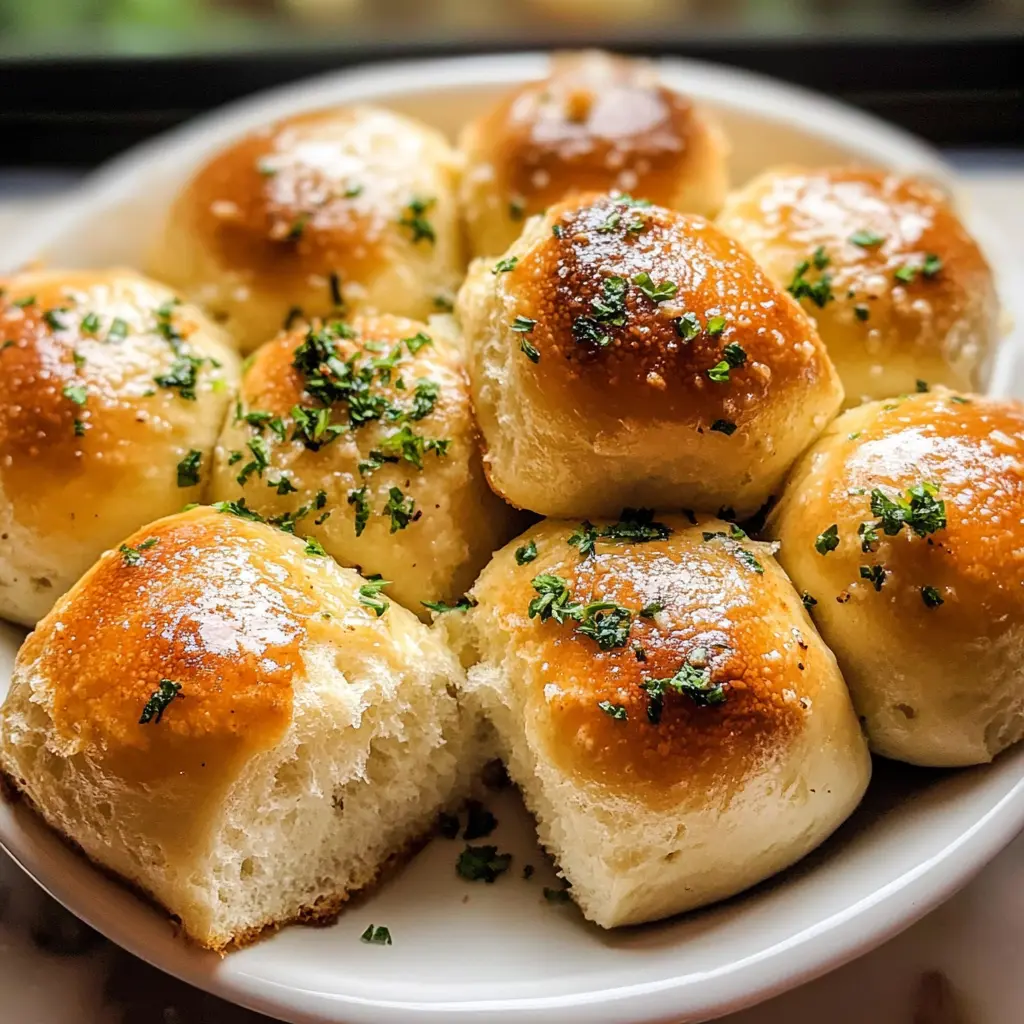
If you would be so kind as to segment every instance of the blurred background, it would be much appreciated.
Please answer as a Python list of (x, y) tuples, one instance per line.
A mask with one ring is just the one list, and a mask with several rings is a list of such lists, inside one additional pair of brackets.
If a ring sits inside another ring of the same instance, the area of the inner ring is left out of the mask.
[(754, 69), (833, 94), (897, 122), (945, 146), (1024, 146), (1024, 0), (0, 0), (0, 166), (89, 166), (137, 141), (207, 108), (249, 92), (320, 71), (390, 57), (597, 44), (629, 52), (689, 55)]

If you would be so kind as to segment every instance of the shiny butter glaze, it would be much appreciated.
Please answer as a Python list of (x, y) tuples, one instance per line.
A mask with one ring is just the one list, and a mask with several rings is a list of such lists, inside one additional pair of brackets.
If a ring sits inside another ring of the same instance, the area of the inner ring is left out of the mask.
[(187, 217), (217, 263), (237, 274), (240, 286), (286, 292), (290, 285), (306, 290), (315, 280), (324, 294), (316, 313), (330, 308), (328, 274), (337, 272), (346, 286), (350, 278), (364, 278), (388, 258), (387, 247), (412, 235), (398, 223), (413, 198), (437, 198), (423, 191), (434, 156), (427, 149), (433, 137), (412, 129), (404, 119), (383, 110), (355, 107), (303, 114), (259, 130), (223, 150), (200, 169), (178, 202), (179, 215)]
[[(676, 801), (688, 791), (697, 802), (722, 789), (724, 777), (736, 788), (798, 738), (816, 699), (829, 700), (842, 693), (833, 659), (817, 637), (792, 588), (765, 546), (749, 540), (740, 543), (764, 565), (764, 575), (757, 574), (734, 557), (734, 545), (703, 540), (703, 532), (728, 531), (728, 523), (704, 516), (696, 527), (681, 516), (658, 516), (675, 530), (669, 539), (644, 543), (598, 542), (596, 555), (585, 560), (566, 542), (576, 525), (547, 521), (516, 541), (535, 540), (539, 557), (523, 567), (515, 564), (512, 545), (499, 553), (472, 590), (481, 605), (470, 614), (483, 621), (476, 629), (499, 632), (518, 654), (511, 678), (527, 690), (527, 720), (543, 739), (544, 757), (576, 777), (636, 795), (639, 786), (646, 802)], [(543, 572), (566, 578), (577, 601), (614, 600), (635, 612), (627, 647), (602, 652), (595, 641), (576, 632), (573, 624), (528, 618), (527, 607), (536, 593), (530, 581)], [(646, 712), (648, 697), (639, 684), (646, 679), (668, 677), (698, 648), (705, 648), (713, 682), (726, 684), (727, 702), (716, 707), (697, 707), (688, 697), (668, 693), (660, 725), (650, 724)], [(597, 706), (603, 700), (626, 707), (627, 720), (614, 720)], [(665, 606), (653, 620), (636, 616), (637, 609), (656, 600)], [(641, 642), (648, 660), (638, 662), (632, 642)]]
[[(527, 84), (509, 95), (474, 128), (482, 148), (487, 150), (498, 188), (528, 217), (573, 192), (616, 189), (672, 206), (681, 180), (703, 156), (705, 128), (689, 99), (660, 85), (651, 66), (598, 53), (557, 60), (550, 78)], [(472, 158), (483, 154), (472, 154), (468, 174), (474, 174)]]
[[(524, 315), (538, 322), (528, 338), (541, 354), (537, 365), (522, 368), (554, 402), (566, 394), (611, 416), (642, 415), (670, 419), (704, 429), (721, 416), (742, 428), (785, 394), (800, 394), (833, 379), (833, 370), (809, 318), (770, 282), (749, 256), (735, 243), (703, 219), (656, 207), (633, 209), (612, 198), (588, 194), (553, 207), (514, 271), (499, 275), (495, 283), (510, 315)], [(655, 284), (669, 280), (679, 288), (673, 298), (656, 304), (631, 282), (627, 296), (624, 326), (604, 325), (613, 342), (602, 349), (578, 343), (571, 330), (575, 318), (591, 314), (591, 304), (611, 275), (631, 280), (640, 273), (648, 273)], [(686, 313), (695, 313), (703, 326), (712, 316), (725, 316), (726, 326), (717, 338), (703, 332), (687, 343), (680, 336), (672, 320)], [(731, 371), (729, 382), (715, 383), (706, 372), (721, 360), (727, 344), (737, 343), (746, 351), (747, 364)], [(648, 225), (639, 233), (629, 233), (625, 224), (637, 215)], [(599, 230), (616, 212), (622, 216), (621, 226), (609, 231)], [(509, 332), (510, 344), (518, 345), (520, 335)], [(552, 234), (552, 226), (560, 227), (561, 237)]]
[[(300, 645), (326, 621), (319, 616), (326, 587), (319, 561), (304, 555), (301, 542), (263, 525), (201, 508), (148, 525), (125, 542), (134, 548), (154, 538), (158, 543), (140, 552), (138, 564), (129, 564), (119, 550), (108, 552), (26, 641), (19, 660), (35, 662), (35, 672), (52, 686), (52, 718), (57, 737), (104, 763), (110, 771), (141, 784), (177, 775), (214, 780), (231, 769), (239, 757), (272, 747), (292, 719), (293, 678), (302, 671)], [(139, 723), (141, 713), (163, 678), (181, 684), (180, 697), (170, 703), (159, 722)]]
[[(898, 610), (901, 627), (925, 638), (935, 628), (961, 635), (993, 635), (1022, 619), (1024, 611), (1024, 413), (1018, 404), (972, 396), (959, 403), (953, 392), (939, 391), (865, 405), (839, 417), (793, 472), (784, 500), (768, 525), (783, 544), (781, 559), (785, 565), (807, 562), (826, 576), (832, 592), (816, 592), (817, 599)], [(857, 533), (858, 524), (877, 520), (870, 510), (870, 491), (877, 487), (890, 496), (926, 481), (939, 485), (937, 497), (945, 502), (947, 526), (922, 539), (906, 528), (892, 538), (879, 531), (880, 543), (875, 553), (863, 553)], [(840, 546), (818, 565), (813, 538), (832, 523), (839, 525)], [(888, 574), (881, 592), (859, 577), (859, 565), (883, 565)], [(937, 587), (945, 603), (937, 608), (927, 608), (921, 598), (921, 586)]]
[[(188, 445), (177, 448), (187, 431), (182, 419), (195, 414), (178, 390), (156, 386), (154, 378), (167, 372), (176, 357), (171, 345), (157, 332), (157, 309), (173, 298), (173, 292), (126, 269), (103, 271), (31, 273), (0, 281), (0, 472), (0, 487), (17, 521), (35, 530), (72, 533), (124, 484), (129, 473), (173, 472), (173, 463), (186, 454)], [(183, 341), (181, 350), (202, 357), (220, 357), (218, 367), (207, 361), (198, 372), (197, 397), (226, 388), (231, 376), (230, 355), (199, 314), (188, 306), (175, 307), (171, 321)], [(114, 318), (124, 320), (128, 330), (123, 340), (107, 340)], [(101, 319), (96, 333), (82, 331), (82, 319), (92, 312)], [(64, 394), (66, 388), (85, 387), (85, 403), (77, 404)], [(46, 312), (61, 309), (59, 329), (45, 322)], [(196, 487), (180, 490), (182, 504), (197, 493)], [(20, 308), (15, 302), (33, 297), (35, 302)], [(75, 435), (76, 419), (85, 433)]]
[[(979, 385), (981, 368), (997, 336), (998, 306), (991, 270), (977, 245), (964, 228), (944, 194), (922, 180), (875, 170), (854, 168), (792, 169), (769, 171), (730, 198), (717, 223), (749, 249), (780, 288), (789, 285), (797, 265), (821, 247), (830, 261), (823, 271), (831, 275), (833, 299), (820, 308), (807, 297), (800, 301), (814, 320), (845, 381), (851, 402), (864, 393), (877, 398), (906, 388), (905, 383), (885, 391), (889, 360), (898, 355), (922, 360), (919, 373), (931, 381), (969, 389)], [(920, 267), (929, 253), (939, 257), (943, 268), (931, 279), (919, 273), (908, 283), (894, 276), (902, 267)], [(849, 239), (863, 230), (883, 237), (880, 245), (860, 246)], [(817, 280), (821, 273), (813, 268), (806, 273), (809, 280)]]

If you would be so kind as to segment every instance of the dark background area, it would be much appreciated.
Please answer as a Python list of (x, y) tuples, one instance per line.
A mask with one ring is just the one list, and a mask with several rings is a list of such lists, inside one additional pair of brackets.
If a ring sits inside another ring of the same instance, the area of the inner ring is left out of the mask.
[(1024, 0), (579, 0), (0, 0), (0, 167), (90, 167), (141, 140), (205, 110), (254, 91), (322, 72), (384, 59), (588, 45), (604, 46), (627, 53), (687, 56), (750, 69), (828, 93), (896, 123), (941, 146), (1024, 148)]

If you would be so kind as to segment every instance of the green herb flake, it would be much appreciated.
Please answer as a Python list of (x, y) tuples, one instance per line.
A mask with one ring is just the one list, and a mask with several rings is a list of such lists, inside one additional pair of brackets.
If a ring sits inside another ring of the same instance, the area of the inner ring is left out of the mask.
[(930, 389), (928, 382), (918, 378), (915, 382), (915, 389), (917, 393), (927, 393)]
[(498, 825), (498, 820), (483, 804), (475, 800), (470, 800), (467, 805), (467, 822), (462, 838), (467, 841), (484, 838), (491, 834)]
[(27, 308), (34, 305), (36, 302), (36, 295), (30, 295), (13, 300), (12, 301), (12, 306), (19, 308)]
[(823, 556), (835, 550), (839, 546), (838, 525), (834, 523), (821, 533), (817, 537), (814, 545), (817, 552)]
[(819, 245), (812, 255), (812, 262), (815, 268), (820, 270), (825, 268), (830, 263), (830, 259), (826, 252), (824, 246)]
[(381, 593), (386, 586), (390, 585), (392, 581), (387, 580), (378, 574), (367, 577), (367, 582), (358, 588), (358, 598), (360, 603), (374, 611), (378, 618), (382, 616), (389, 606), (390, 602)]
[(801, 600), (805, 609), (809, 610), (818, 604), (817, 599), (812, 596), (809, 592), (804, 591), (801, 596)]
[(916, 277), (917, 273), (917, 267), (907, 264), (898, 268), (894, 273), (894, 278), (903, 283), (912, 283)]
[(923, 603), (929, 608), (935, 608), (944, 604), (944, 600), (937, 588), (930, 586), (923, 586), (920, 591)]
[(721, 432), (727, 436), (731, 436), (735, 432), (737, 428), (735, 423), (722, 419), (717, 419), (712, 425), (710, 429), (714, 432)]
[(357, 537), (362, 534), (369, 520), (372, 510), (368, 496), (367, 486), (359, 488), (348, 493), (347, 503), (355, 508), (355, 533)]
[(386, 926), (376, 926), (371, 923), (363, 932), (360, 936), (361, 941), (368, 944), (385, 945), (390, 946), (393, 944), (391, 934), (389, 930)]
[(424, 347), (433, 344), (433, 338), (421, 330), (414, 335), (402, 340), (411, 355), (414, 356)]
[(415, 503), (413, 498), (404, 495), (400, 488), (392, 486), (389, 490), (389, 497), (383, 509), (382, 514), (390, 517), (390, 532), (394, 533), (407, 527), (417, 516), (414, 512)]
[(511, 256), (499, 260), (492, 269), (492, 274), (497, 275), (501, 273), (511, 272), (515, 268), (518, 263), (518, 256)]
[(492, 845), (477, 846), (467, 845), (460, 855), (456, 863), (456, 870), (459, 876), (468, 881), (482, 881), (489, 884), (494, 883), (499, 876), (507, 871), (512, 861), (512, 854), (499, 854), (496, 846)]
[(144, 706), (138, 722), (141, 726), (152, 721), (155, 724), (159, 724), (165, 711), (175, 699), (183, 699), (184, 695), (180, 693), (182, 684), (161, 678), (158, 689), (154, 691)]
[(695, 313), (687, 312), (681, 316), (674, 318), (672, 322), (675, 327), (677, 335), (685, 342), (690, 342), (700, 334), (701, 330), (700, 323)]
[(870, 308), (865, 304), (856, 304), (853, 308), (854, 314), (858, 320), (863, 322), (868, 320), (870, 316)]
[(129, 330), (129, 325), (123, 318), (115, 317), (112, 321), (105, 340), (110, 343), (123, 341), (127, 337)]
[(63, 318), (63, 314), (68, 312), (67, 308), (60, 307), (47, 310), (43, 315), (43, 320), (52, 330), (57, 331), (66, 330), (68, 325)]
[(868, 229), (861, 229), (852, 234), (848, 239), (851, 243), (862, 248), (874, 248), (880, 246), (885, 240), (885, 236)]
[(535, 364), (539, 363), (540, 357), (539, 350), (524, 337), (520, 340), (520, 350), (529, 360)]
[(720, 336), (724, 331), (726, 324), (726, 320), (724, 316), (714, 316), (708, 319), (705, 328), (706, 333), (712, 337)]
[(559, 904), (570, 902), (570, 894), (567, 888), (556, 889), (551, 887), (543, 887), (543, 896), (546, 901), (550, 903)]
[(414, 244), (424, 240), (433, 245), (436, 240), (436, 235), (433, 227), (425, 215), (434, 205), (436, 201), (434, 198), (426, 198), (414, 197), (409, 203), (398, 223), (411, 230), (411, 239)]
[(647, 272), (641, 272), (632, 278), (633, 283), (639, 287), (641, 291), (647, 298), (656, 303), (672, 299), (678, 291), (678, 286), (673, 282), (666, 280), (656, 284)]
[(85, 386), (80, 384), (68, 384), (63, 387), (62, 392), (63, 396), (76, 405), (81, 406), (85, 404), (87, 399), (87, 390)]
[(859, 574), (861, 578), (870, 581), (876, 592), (881, 590), (886, 580), (887, 576), (886, 570), (881, 565), (875, 565), (869, 566), (859, 566)]
[(609, 701), (605, 700), (598, 702), (598, 708), (614, 720), (619, 721), (627, 721), (627, 710), (622, 704), (614, 704)]
[(468, 594), (460, 598), (457, 602), (450, 604), (443, 601), (421, 601), (421, 604), (428, 609), (441, 614), (453, 612), (465, 613), (477, 606), (477, 600)]
[(538, 554), (535, 541), (532, 538), (527, 544), (519, 547), (515, 550), (515, 558), (517, 565), (525, 565), (536, 559)]
[(606, 651), (624, 647), (627, 643), (632, 621), (632, 614), (628, 609), (614, 602), (604, 602), (598, 601), (589, 603), (582, 608), (577, 632), (595, 641), (601, 651)]
[(942, 270), (943, 266), (942, 259), (935, 254), (926, 254), (924, 262), (921, 268), (921, 272), (926, 279), (932, 279)]
[(871, 512), (880, 519), (876, 526), (880, 526), (888, 537), (898, 535), (905, 524), (921, 538), (944, 528), (947, 524), (945, 502), (935, 498), (939, 490), (938, 484), (923, 482), (908, 489), (905, 497), (897, 494), (894, 498), (887, 496), (878, 487), (871, 491)]
[(527, 334), (532, 333), (538, 321), (518, 314), (510, 326), (514, 332)]
[(202, 455), (200, 450), (191, 449), (177, 465), (177, 487), (182, 488), (195, 486), (200, 483), (200, 470)]
[(316, 539), (312, 537), (307, 537), (304, 552), (307, 556), (326, 557), (327, 553), (321, 543)]
[(568, 581), (554, 574), (540, 574), (530, 582), (538, 596), (533, 598), (528, 605), (528, 618), (539, 617), (542, 622), (552, 618), (561, 625), (568, 619), (579, 619), (582, 615), (582, 606), (572, 602)]

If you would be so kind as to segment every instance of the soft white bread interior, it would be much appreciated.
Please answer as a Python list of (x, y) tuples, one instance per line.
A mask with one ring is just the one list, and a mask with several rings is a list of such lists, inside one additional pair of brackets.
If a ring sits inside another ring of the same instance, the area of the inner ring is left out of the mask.
[(168, 216), (163, 236), (151, 256), (150, 271), (173, 284), (225, 322), (246, 352), (272, 337), (287, 319), (336, 315), (344, 309), (382, 311), (421, 319), (449, 304), (463, 267), (456, 193), (457, 159), (442, 134), (424, 124), (383, 109), (356, 105), (293, 116), (236, 140), (204, 163), (180, 193)]
[(483, 115), (465, 126), (459, 142), (465, 164), (460, 187), (462, 210), (474, 256), (498, 256), (520, 235), (524, 219), (577, 192), (618, 190), (682, 211), (713, 217), (723, 202), (727, 188), (727, 143), (715, 119), (684, 96), (662, 85), (653, 64), (595, 52), (558, 55), (547, 78), (519, 86)]
[(1016, 403), (940, 391), (867, 404), (840, 416), (797, 466), (767, 528), (781, 543), (780, 560), (796, 584), (817, 601), (811, 612), (826, 642), (835, 653), (876, 753), (929, 767), (985, 763), (1024, 736), (1024, 410)]
[(448, 623), (468, 669), (466, 705), (493, 723), (499, 749), (537, 821), (539, 838), (556, 860), (585, 916), (605, 928), (658, 919), (729, 896), (789, 866), (824, 840), (854, 809), (868, 784), (871, 758), (834, 658), (819, 638), (790, 582), (771, 556), (771, 546), (752, 542), (728, 523), (708, 517), (651, 516), (633, 512), (623, 521), (576, 524), (548, 520), (536, 526), (499, 552), (472, 589), (479, 605)]
[(0, 280), (0, 617), (32, 626), (102, 553), (141, 525), (202, 499), (215, 443), (239, 372), (238, 359), (226, 335), (193, 307), (179, 304), (170, 289), (126, 269), (30, 272)]
[(705, 220), (618, 197), (589, 194), (556, 205), (531, 222), (500, 263), (475, 261), (458, 297), (457, 310), (468, 350), (472, 395), (486, 449), (483, 461), (492, 487), (512, 504), (550, 516), (615, 515), (625, 504), (716, 511), (729, 506), (741, 517), (752, 514), (775, 492), (789, 466), (839, 409), (843, 390), (811, 321), (788, 295), (775, 288), (744, 250)]
[(464, 593), (493, 552), (517, 532), (520, 515), (493, 494), (486, 482), (462, 354), (447, 336), (422, 323), (384, 315), (297, 327), (257, 350), (247, 366), (234, 415), (229, 415), (217, 448), (213, 497), (229, 501), (243, 494), (250, 508), (275, 521), (291, 521), (298, 535), (314, 537), (336, 560), (392, 581), (387, 593), (425, 616), (421, 602), (455, 601)]
[(42, 622), (20, 651), (8, 697), (0, 714), (0, 764), (8, 779), (52, 825), (96, 862), (139, 887), (176, 916), (191, 939), (212, 950), (247, 942), (265, 929), (296, 920), (329, 920), (352, 893), (372, 883), (386, 863), (415, 847), (457, 786), (461, 731), (455, 688), (460, 680), (459, 664), (430, 630), (398, 604), (385, 605), (363, 579), (284, 532), (233, 514), (200, 508), (151, 524), (103, 557)]
[(878, 170), (838, 168), (784, 168), (767, 171), (730, 196), (717, 224), (746, 247), (778, 287), (788, 287), (816, 321), (820, 335), (842, 379), (848, 405), (914, 391), (918, 380), (968, 390), (979, 389), (985, 382), (999, 334), (1000, 312), (991, 269), (944, 194), (921, 179)]

